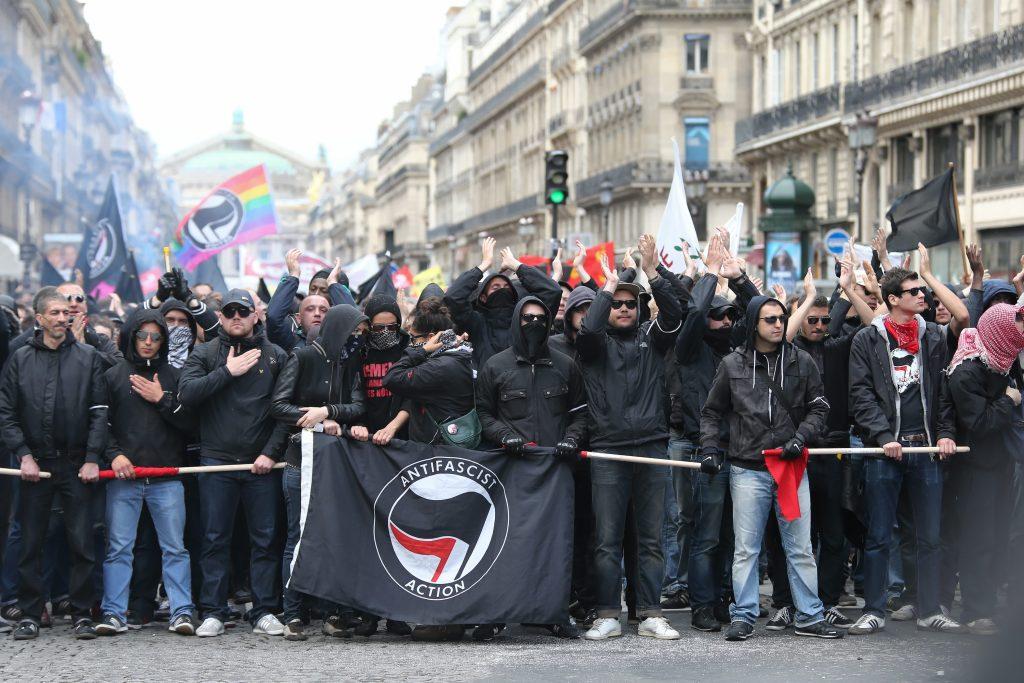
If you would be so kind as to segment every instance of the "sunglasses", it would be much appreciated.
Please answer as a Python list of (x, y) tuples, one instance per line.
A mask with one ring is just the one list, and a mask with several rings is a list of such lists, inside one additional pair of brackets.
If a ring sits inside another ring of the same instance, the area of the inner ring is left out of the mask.
[(400, 330), (400, 325), (397, 323), (391, 323), (389, 324), (377, 324), (371, 325), (371, 331), (375, 332), (396, 331)]
[(637, 300), (633, 299), (628, 300), (613, 300), (611, 303), (611, 307), (616, 310), (620, 309), (624, 306), (629, 310), (635, 310), (638, 304)]
[(812, 326), (817, 325), (819, 322), (824, 325), (830, 325), (832, 318), (829, 316), (807, 316), (807, 322)]
[(85, 297), (81, 295), (67, 295), (65, 299), (69, 302), (84, 303), (85, 301)]
[(775, 315), (771, 316), (766, 316), (759, 318), (769, 325), (774, 325), (780, 322), (784, 324), (786, 320), (786, 316), (782, 315)]
[(901, 294), (909, 294), (916, 297), (920, 294), (927, 294), (927, 288), (922, 286), (923, 287), (914, 287), (906, 289), (901, 289)]
[(136, 339), (140, 341), (146, 341), (147, 339), (155, 343), (159, 343), (163, 338), (162, 332), (149, 332), (142, 330), (138, 330), (135, 334)]
[(228, 307), (221, 310), (224, 317), (229, 319), (237, 316), (243, 319), (249, 317), (253, 311), (249, 309), (241, 307)]
[(727, 318), (734, 322), (737, 316), (735, 311), (731, 309), (720, 309), (716, 311), (711, 311), (708, 315), (709, 318), (716, 321), (720, 321)]
[(540, 322), (547, 323), (547, 316), (544, 314), (521, 314), (521, 321), (529, 323), (536, 322)]
[(423, 334), (410, 334), (410, 338), (413, 340), (425, 339), (429, 339), (432, 335), (431, 333), (427, 333)]

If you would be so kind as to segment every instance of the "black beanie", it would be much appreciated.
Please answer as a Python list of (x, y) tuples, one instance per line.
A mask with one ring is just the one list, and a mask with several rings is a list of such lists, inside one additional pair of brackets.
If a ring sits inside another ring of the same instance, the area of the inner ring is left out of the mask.
[(374, 295), (367, 299), (364, 305), (364, 313), (371, 321), (376, 314), (383, 312), (389, 312), (393, 314), (398, 322), (401, 323), (402, 319), (401, 311), (396, 300), (390, 296)]
[(330, 269), (321, 269), (312, 276), (311, 281), (317, 279), (327, 279), (331, 273)]

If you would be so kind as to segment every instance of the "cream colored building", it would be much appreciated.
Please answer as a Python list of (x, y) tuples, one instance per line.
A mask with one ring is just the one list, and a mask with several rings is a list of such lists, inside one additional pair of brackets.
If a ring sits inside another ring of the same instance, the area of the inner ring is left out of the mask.
[[(1021, 166), (1021, 110), (1024, 100), (1024, 3), (1018, 0), (815, 0), (800, 2), (786, 0), (776, 3), (758, 2), (748, 35), (753, 56), (754, 115), (736, 126), (736, 155), (754, 175), (755, 214), (761, 213), (763, 192), (792, 163), (795, 174), (814, 188), (817, 197), (815, 211), (824, 228), (843, 227), (865, 240), (896, 197), (922, 184), (953, 162), (957, 165), (961, 221), (969, 241), (980, 240), (993, 275), (1007, 275), (1024, 251), (1024, 220), (1019, 213), (1024, 192), (1024, 171)], [(960, 258), (952, 245), (933, 252), (936, 270), (949, 279), (960, 276)]]
[(375, 147), (362, 151), (357, 162), (329, 181), (325, 186), (317, 204), (310, 212), (309, 238), (312, 249), (326, 258), (341, 258), (343, 263), (350, 263), (367, 254), (381, 252), (383, 243), (376, 222), (375, 192), (377, 181), (377, 156)]

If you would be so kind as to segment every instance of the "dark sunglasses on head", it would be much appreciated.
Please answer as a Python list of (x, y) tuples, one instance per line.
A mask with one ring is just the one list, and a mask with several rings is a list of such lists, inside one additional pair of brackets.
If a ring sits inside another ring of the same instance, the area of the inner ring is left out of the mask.
[(766, 316), (759, 318), (770, 325), (774, 325), (777, 323), (781, 322), (784, 324), (786, 320), (786, 316), (782, 315), (774, 315), (770, 316)]
[(145, 341), (148, 339), (155, 343), (159, 343), (163, 338), (162, 332), (148, 332), (144, 330), (138, 330), (135, 334), (136, 339), (140, 341)]
[(736, 311), (730, 308), (722, 308), (717, 310), (711, 311), (708, 315), (709, 318), (716, 321), (720, 321), (726, 318), (730, 319), (731, 321), (735, 321), (737, 316)]
[(388, 324), (375, 324), (371, 325), (371, 331), (375, 332), (396, 331), (400, 330), (400, 325), (397, 323), (390, 323)]
[(71, 302), (81, 303), (85, 302), (85, 297), (81, 295), (66, 295), (66, 301)]
[(521, 321), (530, 323), (535, 322), (540, 322), (547, 323), (547, 316), (544, 314), (521, 314)]
[(820, 322), (822, 324), (828, 326), (831, 322), (832, 318), (829, 316), (807, 316), (807, 322), (812, 326), (816, 325)]
[(633, 310), (637, 308), (638, 302), (634, 298), (629, 300), (613, 300), (611, 303), (611, 307), (616, 310), (620, 309), (624, 306), (629, 310)]
[(922, 287), (913, 287), (901, 290), (901, 294), (909, 294), (912, 296), (917, 296), (920, 294), (926, 294), (928, 290), (926, 287), (920, 286)]
[(227, 318), (233, 318), (237, 316), (244, 319), (248, 317), (252, 312), (250, 309), (242, 307), (235, 307), (233, 306), (222, 309), (222, 314)]
[(431, 333), (426, 333), (422, 334), (410, 334), (410, 338), (413, 340), (425, 339), (429, 339), (432, 335)]

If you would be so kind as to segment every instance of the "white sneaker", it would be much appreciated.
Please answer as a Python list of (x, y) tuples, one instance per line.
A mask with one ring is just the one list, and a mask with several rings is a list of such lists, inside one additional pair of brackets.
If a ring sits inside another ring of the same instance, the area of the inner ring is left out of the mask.
[(913, 604), (906, 604), (891, 613), (890, 618), (894, 621), (910, 621), (916, 619), (917, 615), (916, 610)]
[(272, 614), (266, 614), (258, 620), (257, 624), (253, 628), (253, 634), (276, 636), (282, 636), (284, 632), (284, 627), (276, 617)]
[(849, 635), (869, 635), (884, 630), (885, 620), (882, 618), (872, 614), (863, 614), (848, 630)]
[(680, 638), (680, 634), (672, 627), (666, 618), (662, 617), (648, 617), (641, 622), (638, 627), (638, 635), (643, 636), (652, 637), (665, 640), (674, 640)]
[(584, 638), (588, 640), (604, 640), (613, 637), (621, 636), (621, 628), (619, 619), (615, 618), (597, 618), (594, 622), (590, 630), (585, 633)]
[(207, 617), (196, 631), (196, 636), (201, 637), (213, 637), (223, 635), (225, 631), (224, 624), (218, 619), (214, 617)]
[(956, 621), (940, 613), (927, 618), (917, 620), (917, 629), (921, 630), (946, 633), (963, 633), (968, 630)]

